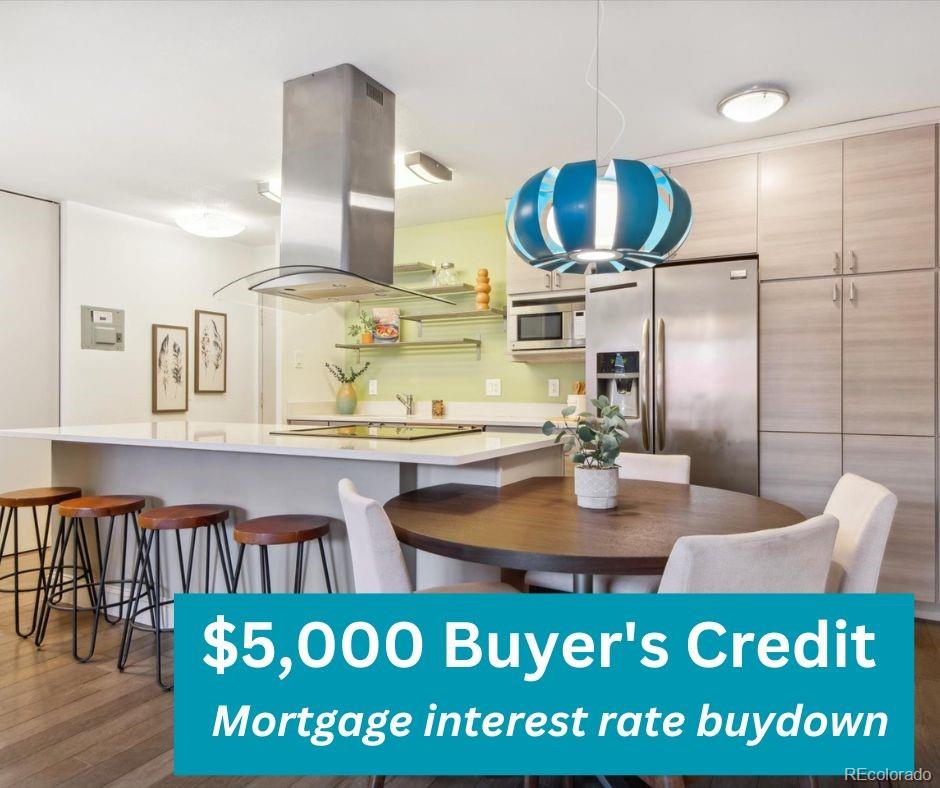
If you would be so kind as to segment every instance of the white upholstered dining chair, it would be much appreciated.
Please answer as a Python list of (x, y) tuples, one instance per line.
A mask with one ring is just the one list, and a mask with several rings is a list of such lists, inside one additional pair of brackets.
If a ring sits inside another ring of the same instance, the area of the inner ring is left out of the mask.
[[(356, 593), (414, 593), (414, 585), (407, 569), (402, 551), (391, 522), (381, 505), (375, 500), (360, 495), (350, 479), (342, 479), (338, 485), (339, 495), (345, 519), (352, 562)], [(517, 593), (518, 589), (503, 583), (493, 582), (474, 582), (423, 589), (418, 593)]]
[[(617, 459), (620, 478), (627, 479), (688, 484), (690, 479), (690, 468), (691, 458), (687, 455), (670, 455), (638, 453), (621, 453)], [(569, 592), (573, 590), (573, 579), (571, 575), (558, 572), (544, 571), (528, 571), (525, 576), (526, 586)], [(638, 593), (648, 593), (656, 591), (659, 581), (659, 575), (646, 576), (641, 575), (618, 578), (599, 574), (594, 579), (595, 592), (607, 591), (612, 579), (624, 579), (624, 593), (628, 583), (633, 585), (632, 591)]]
[(670, 555), (658, 589), (659, 593), (821, 593), (825, 591), (831, 558), (839, 524), (835, 516), (824, 514), (795, 525), (743, 534), (686, 536), (677, 540)]
[(826, 590), (832, 593), (875, 593), (885, 550), (897, 504), (897, 498), (891, 491), (879, 484), (850, 473), (842, 476), (836, 485), (825, 508), (825, 513), (836, 517), (840, 523)]

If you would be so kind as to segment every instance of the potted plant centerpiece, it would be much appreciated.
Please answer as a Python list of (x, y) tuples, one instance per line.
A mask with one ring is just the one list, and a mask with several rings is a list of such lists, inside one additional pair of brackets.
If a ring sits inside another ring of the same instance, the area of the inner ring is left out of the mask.
[(347, 370), (337, 365), (328, 362), (324, 364), (336, 380), (341, 384), (336, 396), (336, 407), (339, 414), (350, 415), (355, 412), (358, 400), (356, 391), (352, 384), (370, 367), (368, 361), (359, 371), (352, 367)]
[(617, 406), (611, 404), (608, 398), (603, 395), (589, 402), (597, 409), (597, 415), (585, 411), (578, 414), (573, 422), (568, 420), (575, 414), (576, 406), (568, 406), (562, 410), (563, 426), (547, 420), (541, 429), (546, 436), (555, 435), (555, 443), (561, 443), (566, 454), (573, 452), (575, 493), (579, 507), (594, 509), (609, 509), (617, 506), (618, 468), (615, 461), (620, 452), (621, 440), (628, 435), (623, 414)]
[(377, 324), (375, 318), (369, 315), (364, 312), (360, 312), (359, 319), (351, 324), (348, 329), (348, 333), (350, 337), (354, 338), (358, 337), (360, 344), (372, 344), (374, 340), (374, 335)]

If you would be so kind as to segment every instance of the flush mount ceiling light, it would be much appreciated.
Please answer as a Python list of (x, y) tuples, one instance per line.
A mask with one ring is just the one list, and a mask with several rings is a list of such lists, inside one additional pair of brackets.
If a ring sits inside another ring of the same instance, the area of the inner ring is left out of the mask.
[(395, 154), (395, 189), (398, 190), (411, 187), (451, 181), (453, 174), (452, 170), (421, 151)]
[[(617, 105), (599, 89), (599, 38), (603, 17), (603, 5), (598, 1), (596, 13), (596, 33), (594, 53), (588, 64), (585, 81), (595, 94), (595, 159), (545, 169), (529, 178), (509, 201), (505, 221), (507, 235), (517, 254), (532, 266), (543, 270), (573, 273), (608, 273), (652, 267), (662, 262), (684, 242), (691, 227), (692, 212), (690, 199), (682, 187), (658, 167), (634, 160), (612, 159), (602, 168), (598, 151), (598, 99), (602, 98), (620, 115), (620, 132), (605, 156), (614, 149), (625, 127), (625, 117)], [(592, 63), (595, 67), (593, 85), (589, 78)]]
[(745, 90), (737, 92), (722, 99), (719, 103), (717, 108), (719, 113), (730, 120), (743, 123), (749, 123), (765, 119), (780, 110), (789, 101), (789, 95), (786, 90), (776, 87), (755, 85)]
[(185, 231), (198, 236), (212, 238), (224, 238), (236, 236), (245, 229), (245, 224), (234, 217), (221, 212), (203, 208), (181, 211), (176, 217), (176, 224)]
[(258, 194), (275, 203), (280, 204), (281, 202), (281, 185), (279, 181), (269, 181), (267, 182), (259, 182), (257, 185)]

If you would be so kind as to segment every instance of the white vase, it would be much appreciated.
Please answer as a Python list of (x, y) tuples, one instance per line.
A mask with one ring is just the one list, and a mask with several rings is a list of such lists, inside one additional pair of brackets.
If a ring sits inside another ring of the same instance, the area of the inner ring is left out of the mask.
[(617, 504), (618, 482), (618, 468), (607, 469), (585, 468), (576, 466), (574, 470), (574, 485), (578, 506), (591, 509), (608, 509), (615, 508)]

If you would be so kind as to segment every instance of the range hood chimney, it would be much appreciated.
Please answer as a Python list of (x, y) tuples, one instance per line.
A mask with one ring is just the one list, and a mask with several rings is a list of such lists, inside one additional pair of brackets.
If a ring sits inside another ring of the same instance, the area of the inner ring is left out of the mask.
[(258, 304), (258, 295), (268, 296), (263, 304), (309, 312), (310, 303), (362, 300), (398, 296), (418, 296), (448, 303), (452, 301), (393, 286), (395, 94), (349, 63), (284, 82), (281, 213), (281, 240), (279, 266), (246, 276), (218, 290), (215, 296)]

